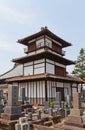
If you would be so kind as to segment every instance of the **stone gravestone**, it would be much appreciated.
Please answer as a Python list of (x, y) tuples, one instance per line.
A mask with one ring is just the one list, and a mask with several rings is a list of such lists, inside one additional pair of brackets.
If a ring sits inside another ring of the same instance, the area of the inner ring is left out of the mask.
[(22, 88), (22, 101), (24, 102), (26, 99), (25, 92), (25, 88)]
[(3, 90), (0, 90), (0, 113), (3, 113), (4, 112), (3, 107), (2, 101), (3, 99)]
[(37, 110), (37, 115), (38, 119), (41, 119), (41, 110), (39, 110), (41, 109)]
[(0, 99), (3, 99), (3, 90), (0, 90)]
[(85, 125), (85, 111), (84, 111), (82, 116), (82, 120)]
[(82, 119), (83, 111), (85, 111), (81, 108), (80, 97), (80, 93), (77, 93), (77, 92), (73, 94), (73, 107), (70, 112), (70, 115), (68, 115), (68, 118), (65, 122), (65, 124), (71, 125), (78, 126), (82, 127)]
[(59, 109), (61, 106), (61, 92), (56, 92), (56, 104)]
[(47, 113), (48, 113), (48, 111), (50, 107), (50, 102), (49, 101), (45, 101), (44, 103), (43, 101), (44, 108), (44, 112)]
[(18, 104), (18, 86), (14, 86), (10, 85), (8, 87), (8, 103), (6, 107), (4, 109), (4, 113), (0, 116), (3, 118), (9, 120), (13, 120), (18, 119), (21, 115), (21, 108)]
[(15, 124), (15, 130), (30, 130), (30, 124), (28, 122), (26, 117), (22, 117), (20, 118), (19, 119), (19, 123)]
[(50, 102), (49, 101), (45, 101), (43, 104), (45, 109), (48, 109), (50, 106)]
[(53, 113), (53, 112), (52, 108), (49, 108), (49, 113), (52, 117)]
[(61, 101), (61, 108), (64, 109), (64, 101)]

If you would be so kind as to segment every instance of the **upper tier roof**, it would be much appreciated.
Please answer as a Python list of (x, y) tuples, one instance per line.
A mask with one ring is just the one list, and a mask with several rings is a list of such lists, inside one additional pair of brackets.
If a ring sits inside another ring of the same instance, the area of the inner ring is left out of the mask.
[(43, 35), (46, 35), (55, 40), (58, 42), (60, 42), (62, 45), (62, 47), (72, 46), (70, 45), (72, 44), (68, 42), (59, 37), (53, 33), (49, 30), (48, 31), (47, 27), (43, 27), (40, 29), (42, 30), (34, 34), (24, 38), (18, 40), (17, 42), (23, 44), (27, 46), (29, 41), (37, 38)]

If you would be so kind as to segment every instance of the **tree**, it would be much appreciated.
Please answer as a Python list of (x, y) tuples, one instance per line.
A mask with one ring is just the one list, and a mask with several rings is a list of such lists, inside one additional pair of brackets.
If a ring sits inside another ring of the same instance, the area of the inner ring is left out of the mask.
[(78, 55), (74, 69), (72, 73), (73, 74), (76, 76), (80, 77), (81, 79), (85, 80), (85, 49), (83, 48), (81, 48), (79, 53), (79, 57)]

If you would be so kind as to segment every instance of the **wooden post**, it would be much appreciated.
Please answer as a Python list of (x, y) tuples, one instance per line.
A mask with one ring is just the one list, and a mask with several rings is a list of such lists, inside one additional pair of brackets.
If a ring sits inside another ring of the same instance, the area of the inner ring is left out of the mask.
[(47, 101), (47, 80), (45, 78), (45, 101)]

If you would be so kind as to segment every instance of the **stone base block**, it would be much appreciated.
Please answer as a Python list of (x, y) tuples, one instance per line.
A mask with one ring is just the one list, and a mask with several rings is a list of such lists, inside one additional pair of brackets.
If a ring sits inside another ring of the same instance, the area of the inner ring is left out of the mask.
[(0, 109), (3, 109), (3, 105), (0, 104)]
[(69, 124), (70, 122), (74, 123), (78, 123), (76, 124), (81, 123), (82, 123), (82, 117), (80, 116), (72, 116), (68, 115), (68, 120)]
[(46, 121), (45, 123), (44, 121), (44, 126), (48, 126), (49, 127), (53, 125), (53, 121)]
[(3, 130), (15, 130), (15, 124), (16, 124), (18, 120), (9, 120), (1, 119), (0, 117), (0, 129)]
[(83, 115), (83, 111), (85, 110), (81, 109), (71, 109), (70, 114), (70, 116), (79, 116)]
[(1, 116), (2, 119), (5, 120), (15, 120), (20, 119), (18, 118), (24, 115), (20, 114), (14, 114), (2, 113)]
[(3, 109), (3, 105), (0, 105), (0, 113), (3, 113), (5, 111)]
[(0, 109), (0, 114), (4, 112), (4, 110), (2, 109)]
[(6, 106), (4, 110), (4, 113), (13, 114), (20, 114), (21, 112), (21, 107), (19, 106)]
[(64, 124), (65, 125), (67, 125), (71, 127), (75, 126), (79, 128), (80, 127), (81, 128), (85, 128), (85, 125), (82, 123), (78, 123), (65, 121)]
[(85, 110), (81, 109), (73, 109), (75, 108), (71, 109), (70, 114), (69, 116), (68, 114), (68, 117), (66, 121), (65, 122), (66, 125), (73, 126), (82, 127), (83, 129), (84, 125), (82, 119), (83, 111)]

